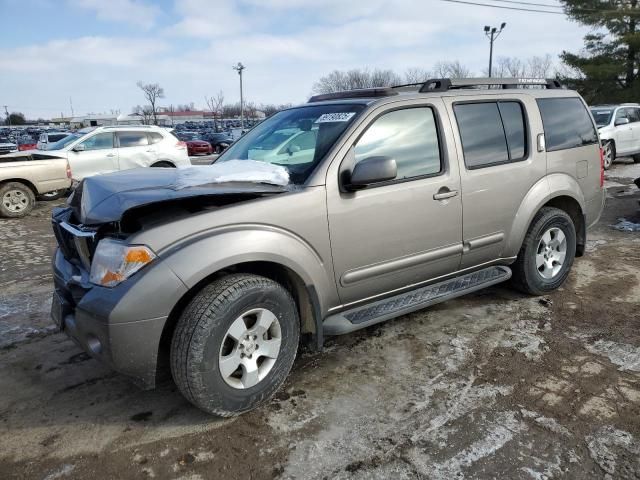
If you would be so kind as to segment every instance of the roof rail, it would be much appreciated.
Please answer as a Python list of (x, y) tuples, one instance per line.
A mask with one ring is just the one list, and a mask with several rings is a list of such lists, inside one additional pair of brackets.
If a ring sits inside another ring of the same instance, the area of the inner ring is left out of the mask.
[(430, 79), (423, 83), (419, 91), (422, 93), (429, 92), (437, 92), (463, 88), (471, 88), (479, 86), (498, 86), (503, 89), (512, 88), (516, 88), (520, 86), (543, 86), (548, 89), (558, 89), (563, 87), (559, 81), (554, 79), (534, 78), (461, 78), (457, 79), (441, 78)]
[(146, 128), (153, 128), (158, 126), (156, 125), (151, 125), (135, 124), (132, 124), (128, 125), (107, 125), (101, 126), (106, 129), (115, 128), (121, 128), (125, 127), (126, 128), (132, 127), (141, 128), (139, 127)]
[(307, 103), (311, 103), (338, 99), (355, 98), (362, 98), (383, 97), (397, 95), (398, 93), (391, 87), (379, 87), (373, 88), (358, 89), (315, 95), (311, 97)]

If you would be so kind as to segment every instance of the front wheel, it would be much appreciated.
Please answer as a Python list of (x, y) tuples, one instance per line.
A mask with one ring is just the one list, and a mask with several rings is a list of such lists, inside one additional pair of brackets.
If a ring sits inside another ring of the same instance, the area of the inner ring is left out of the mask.
[(272, 280), (261, 276), (244, 274), (232, 274), (211, 283), (196, 295), (187, 306), (178, 321), (171, 343), (171, 367), (173, 378), (182, 394), (192, 403), (206, 412), (220, 416), (234, 416), (252, 409), (267, 401), (283, 383), (295, 360), (300, 334), (299, 320), (295, 303), (291, 295), (283, 286)]
[(603, 145), (603, 165), (605, 170), (608, 170), (610, 168), (616, 157), (615, 144), (611, 141), (606, 141)]
[(512, 283), (516, 288), (526, 293), (534, 295), (542, 295), (560, 287), (567, 278), (574, 260), (576, 248), (576, 233), (574, 224), (570, 216), (562, 210), (550, 207), (544, 207), (536, 215), (526, 235), (516, 261), (512, 267), (513, 272)]

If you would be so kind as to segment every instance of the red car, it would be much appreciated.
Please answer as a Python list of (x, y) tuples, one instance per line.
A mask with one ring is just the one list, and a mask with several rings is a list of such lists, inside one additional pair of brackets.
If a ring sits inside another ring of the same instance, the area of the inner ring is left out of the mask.
[(189, 156), (200, 155), (207, 155), (212, 153), (212, 148), (211, 144), (205, 141), (199, 140), (190, 140), (186, 141), (188, 153)]

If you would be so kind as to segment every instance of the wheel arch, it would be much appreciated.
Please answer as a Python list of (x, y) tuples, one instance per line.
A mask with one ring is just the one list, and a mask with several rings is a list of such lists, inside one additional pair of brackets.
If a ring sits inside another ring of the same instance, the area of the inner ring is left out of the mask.
[(171, 342), (177, 323), (182, 313), (190, 301), (208, 284), (231, 273), (240, 273), (260, 275), (280, 283), (290, 292), (294, 299), (300, 317), (301, 341), (312, 350), (318, 351), (322, 349), (323, 341), (322, 316), (317, 292), (314, 285), (307, 285), (299, 274), (289, 267), (273, 261), (248, 261), (227, 266), (206, 276), (193, 286), (180, 298), (171, 311), (163, 328), (158, 347), (157, 368), (158, 373), (168, 367)]
[(576, 256), (582, 256), (586, 245), (586, 236), (585, 201), (580, 186), (574, 178), (566, 174), (557, 173), (544, 177), (531, 188), (521, 203), (511, 228), (509, 239), (504, 256), (516, 257), (528, 230), (536, 214), (544, 207), (554, 207), (563, 210), (571, 217), (576, 229)]
[(6, 183), (10, 183), (12, 182), (24, 184), (26, 186), (33, 192), (34, 196), (40, 195), (37, 189), (34, 184), (30, 181), (26, 179), (22, 178), (8, 178), (10, 179), (5, 179), (1, 181), (0, 182), (0, 187), (6, 184)]

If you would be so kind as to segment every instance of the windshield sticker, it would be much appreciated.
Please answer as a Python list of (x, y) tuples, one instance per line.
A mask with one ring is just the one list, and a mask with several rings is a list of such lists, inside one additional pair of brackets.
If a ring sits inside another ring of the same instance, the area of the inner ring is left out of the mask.
[(346, 122), (350, 120), (354, 116), (356, 112), (345, 112), (341, 113), (329, 113), (321, 115), (314, 123), (319, 123), (340, 122)]

